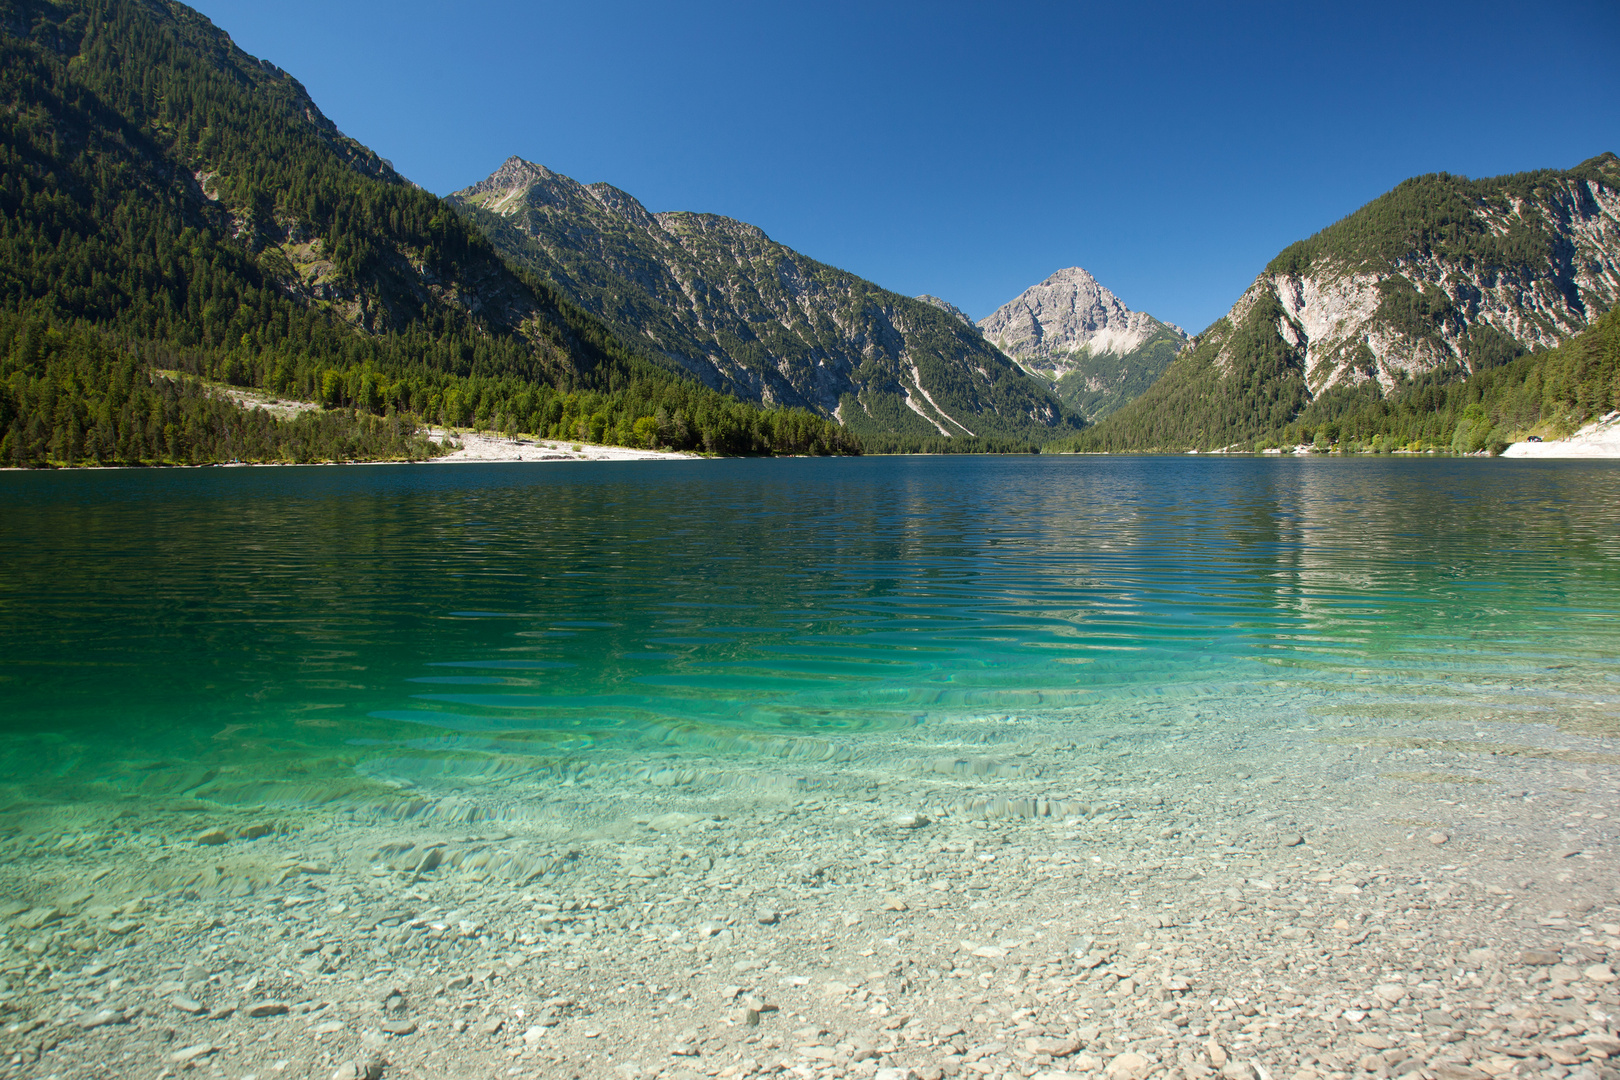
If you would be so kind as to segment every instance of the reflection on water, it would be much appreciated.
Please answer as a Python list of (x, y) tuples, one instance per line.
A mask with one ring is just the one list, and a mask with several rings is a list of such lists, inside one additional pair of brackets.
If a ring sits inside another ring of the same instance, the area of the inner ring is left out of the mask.
[[(0, 583), (0, 778), (17, 798), (76, 797), (86, 783), (133, 791), (208, 793), (219, 769), (271, 781), (306, 776), (305, 797), (347, 791), (403, 752), (455, 774), (454, 755), (477, 752), (473, 773), (507, 757), (681, 752), (788, 753), (798, 739), (839, 740), (846, 753), (970, 718), (1116, 720), (1149, 699), (1180, 702), (1182, 721), (1240, 724), (1283, 707), (1368, 716), (1499, 714), (1612, 727), (1620, 698), (1620, 467), (1586, 462), (1160, 458), (908, 459), (93, 472), (0, 476), (0, 535), (8, 558)], [(1217, 692), (1248, 703), (1213, 716), (1198, 703)]]

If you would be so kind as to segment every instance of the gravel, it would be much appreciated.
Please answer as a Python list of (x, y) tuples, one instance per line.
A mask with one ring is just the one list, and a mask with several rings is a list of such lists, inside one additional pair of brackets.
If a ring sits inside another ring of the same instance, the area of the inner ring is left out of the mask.
[(872, 744), (820, 741), (813, 752), (560, 758), (485, 785), (399, 779), (395, 798), (234, 807), (172, 798), (14, 811), (1, 846), (0, 1077), (176, 1076), (197, 1068), (224, 1077), (853, 1077), (913, 1080), (1043, 1077), (1294, 1080), (1562, 1078), (1616, 1080), (1620, 882), (1612, 852), (1620, 760), (1613, 738), (1500, 720), (1390, 725), (1323, 722), (1304, 709), (1264, 730), (1162, 724), (1147, 708), (1137, 722), (1100, 730), (1076, 718), (996, 718)]

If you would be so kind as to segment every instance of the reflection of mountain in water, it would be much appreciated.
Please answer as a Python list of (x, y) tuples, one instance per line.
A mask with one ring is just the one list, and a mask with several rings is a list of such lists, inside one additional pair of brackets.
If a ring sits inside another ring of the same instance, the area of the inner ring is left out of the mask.
[(267, 471), (120, 475), (60, 478), (53, 488), (18, 479), (0, 535), (17, 554), (0, 589), (0, 619), (12, 663), (2, 770), (17, 796), (62, 798), (83, 790), (231, 803), (368, 805), (410, 791), (589, 781), (710, 783), (773, 791), (771, 776), (883, 775), (947, 753), (1065, 744), (1080, 729), (1166, 712), (1167, 722), (1247, 723), (1264, 712), (1311, 710), (1548, 709), (1550, 690), (1586, 696), (1619, 654), (1606, 623), (1586, 613), (1615, 606), (1613, 478), (1509, 463), (1268, 459), (1046, 459), (702, 462), (696, 465)]

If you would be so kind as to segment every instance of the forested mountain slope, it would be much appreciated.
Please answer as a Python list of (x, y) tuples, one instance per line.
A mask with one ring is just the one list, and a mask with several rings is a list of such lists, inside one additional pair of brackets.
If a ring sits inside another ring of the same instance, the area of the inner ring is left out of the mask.
[(1284, 441), (1355, 451), (1434, 450), (1458, 453), (1498, 452), (1532, 434), (1553, 438), (1568, 435), (1588, 421), (1620, 409), (1620, 309), (1611, 309), (1584, 331), (1558, 347), (1484, 369), (1465, 378), (1449, 378), (1436, 371), (1407, 382), (1389, 393), (1373, 393), (1374, 383), (1331, 390), (1316, 398), (1284, 435)]
[(1133, 311), (1082, 267), (1061, 269), (1005, 304), (977, 324), (988, 340), (1018, 362), (1024, 369), (1051, 386), (1065, 405), (1090, 421), (1098, 421), (1142, 394), (1166, 369), (1188, 337), (1182, 329), (1141, 312)]
[(1567, 171), (1546, 170), (1481, 180), (1439, 174), (1409, 180), (1350, 216), (1278, 255), (1227, 315), (1195, 338), (1148, 393), (1075, 441), (1077, 447), (1096, 450), (1207, 449), (1237, 444), (1286, 442), (1291, 423), (1324, 418), (1337, 402), (1392, 400), (1419, 385), (1438, 389), (1559, 344), (1582, 331), (1620, 299), (1620, 159), (1606, 153)]
[(713, 214), (649, 212), (631, 196), (604, 183), (586, 185), (514, 156), (488, 178), (452, 196), (508, 257), (555, 284), (568, 297), (610, 324), (625, 340), (636, 340), (715, 386), (752, 401), (798, 405), (835, 418), (862, 436), (1047, 438), (1076, 428), (1054, 397), (989, 344), (964, 320), (927, 302), (896, 294), (776, 243), (755, 226)]
[[(839, 448), (848, 442), (832, 425), (806, 414), (762, 413), (635, 357), (601, 324), (545, 283), (509, 266), (491, 244), (442, 201), (404, 181), (377, 155), (337, 131), (292, 77), (238, 50), (226, 35), (193, 10), (164, 0), (0, 0), (0, 454), (7, 462), (209, 460), (221, 445), (269, 447), (259, 457), (391, 456), (357, 414), (402, 415), (631, 442), (635, 419), (653, 415), (664, 442), (743, 452)], [(223, 413), (203, 395), (160, 386), (166, 369), (303, 396), (351, 412), (334, 454), (271, 434), (269, 443), (219, 441)]]

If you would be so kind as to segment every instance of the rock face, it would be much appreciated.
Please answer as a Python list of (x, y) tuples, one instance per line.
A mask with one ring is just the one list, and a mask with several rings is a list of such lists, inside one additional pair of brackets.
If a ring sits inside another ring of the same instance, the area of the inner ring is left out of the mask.
[(1478, 180), (1438, 173), (1409, 180), (1339, 222), (1278, 254), (1225, 316), (1197, 336), (1146, 397), (1099, 427), (1095, 437), (1111, 449), (1221, 447), (1273, 436), (1325, 392), (1339, 387), (1376, 398), (1421, 376), (1449, 382), (1568, 340), (1620, 301), (1620, 159), (1608, 152), (1569, 170), (1546, 170)]
[(1072, 267), (1060, 270), (1004, 305), (978, 323), (986, 337), (1012, 356), (1030, 360), (1041, 358), (1060, 363), (1075, 353), (1124, 355), (1134, 351), (1167, 325), (1142, 312), (1133, 312), (1083, 268)]
[[(1476, 183), (1443, 176), (1409, 181), (1379, 203), (1432, 188), (1425, 203), (1452, 194), (1461, 207), (1445, 207), (1449, 219), (1407, 229), (1420, 243), (1390, 259), (1377, 245), (1370, 251), (1347, 248), (1339, 225), (1280, 254), (1234, 306), (1225, 322), (1238, 327), (1257, 304), (1274, 299), (1280, 310), (1275, 333), (1297, 356), (1312, 396), (1329, 388), (1375, 380), (1386, 390), (1404, 378), (1456, 364), (1471, 371), (1567, 340), (1620, 300), (1620, 164), (1611, 153), (1566, 173), (1545, 172)], [(1223, 343), (1217, 362), (1229, 369), (1239, 360), (1236, 351)], [(1425, 244), (1422, 233), (1431, 230), (1438, 235)], [(1205, 335), (1221, 336), (1220, 322)]]
[(1094, 421), (1139, 396), (1166, 369), (1187, 336), (1180, 328), (1129, 308), (1082, 267), (1072, 267), (1058, 271), (1001, 307), (978, 323), (985, 337), (1032, 374), (1052, 385), (1066, 404)]
[(1075, 429), (1055, 395), (985, 341), (963, 314), (940, 302), (900, 296), (778, 244), (754, 225), (711, 214), (649, 211), (631, 196), (605, 183), (587, 185), (515, 156), (488, 178), (450, 197), (509, 258), (548, 278), (572, 300), (666, 363), (678, 364), (710, 385), (749, 400), (811, 408), (862, 434), (920, 437), (993, 436), (1046, 439)]

